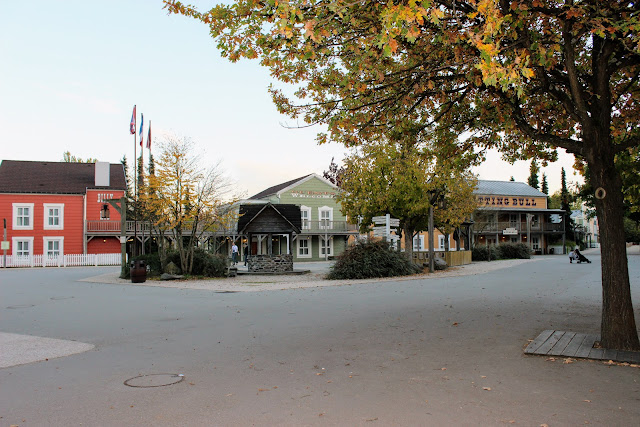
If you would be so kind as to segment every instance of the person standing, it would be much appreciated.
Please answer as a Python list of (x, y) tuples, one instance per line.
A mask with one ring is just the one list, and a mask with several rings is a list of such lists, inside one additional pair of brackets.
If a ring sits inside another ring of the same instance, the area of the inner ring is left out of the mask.
[(238, 247), (235, 242), (234, 242), (231, 249), (232, 249), (232, 264), (235, 265), (237, 264), (238, 251)]

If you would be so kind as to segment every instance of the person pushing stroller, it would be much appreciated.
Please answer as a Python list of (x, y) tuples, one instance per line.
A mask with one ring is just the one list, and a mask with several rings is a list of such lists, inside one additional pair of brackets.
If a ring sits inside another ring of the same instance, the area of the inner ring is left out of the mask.
[(591, 263), (591, 261), (584, 256), (579, 250), (578, 248), (575, 248), (575, 250), (571, 252), (570, 257), (570, 262), (571, 264), (574, 259), (577, 260), (577, 263), (583, 263), (581, 262)]

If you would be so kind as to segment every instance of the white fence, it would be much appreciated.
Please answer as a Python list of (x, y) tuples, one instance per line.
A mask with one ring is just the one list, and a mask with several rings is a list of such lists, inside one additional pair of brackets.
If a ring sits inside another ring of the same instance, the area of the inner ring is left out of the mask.
[(63, 255), (56, 257), (50, 257), (42, 255), (22, 256), (6, 256), (6, 266), (5, 263), (5, 258), (0, 254), (0, 267), (57, 267), (80, 266), (116, 266), (121, 264), (121, 253), (113, 253), (111, 254), (73, 254)]

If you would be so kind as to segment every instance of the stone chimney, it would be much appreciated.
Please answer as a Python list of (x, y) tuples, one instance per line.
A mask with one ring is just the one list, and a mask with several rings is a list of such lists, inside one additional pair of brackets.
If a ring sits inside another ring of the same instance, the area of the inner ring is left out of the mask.
[(110, 186), (110, 163), (97, 161), (95, 163), (95, 187), (106, 187)]

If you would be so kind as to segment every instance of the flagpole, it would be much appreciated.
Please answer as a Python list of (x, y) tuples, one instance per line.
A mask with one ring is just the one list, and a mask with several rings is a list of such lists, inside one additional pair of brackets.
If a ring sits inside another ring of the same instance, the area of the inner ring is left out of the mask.
[[(140, 141), (141, 149), (140, 166), (140, 170), (139, 177), (143, 184), (144, 178), (143, 179), (144, 171), (144, 147), (142, 133), (142, 127), (141, 130), (141, 137)], [(141, 237), (142, 242), (141, 254), (144, 255), (145, 253), (145, 245), (144, 222), (144, 218), (142, 218)]]
[(133, 211), (134, 217), (134, 239), (132, 247), (132, 257), (136, 257), (137, 235), (137, 211), (138, 197), (138, 193), (137, 162), (137, 139), (136, 141), (137, 115), (134, 127), (134, 188), (134, 207)]

